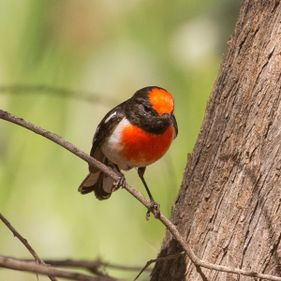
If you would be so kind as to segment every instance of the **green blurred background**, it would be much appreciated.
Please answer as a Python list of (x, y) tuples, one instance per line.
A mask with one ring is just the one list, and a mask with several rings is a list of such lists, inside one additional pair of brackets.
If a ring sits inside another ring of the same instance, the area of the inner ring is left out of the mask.
[[(0, 0), (0, 107), (57, 133), (86, 151), (90, 150), (93, 133), (99, 121), (111, 107), (129, 97), (138, 89), (148, 85), (158, 85), (167, 89), (174, 95), (176, 104), (175, 114), (178, 120), (179, 134), (166, 156), (147, 170), (146, 177), (154, 196), (161, 205), (161, 210), (168, 216), (179, 189), (186, 162), (187, 153), (191, 152), (200, 128), (207, 100), (216, 77), (226, 43), (233, 29), (241, 1), (229, 0), (209, 0), (205, 1), (189, 0), (168, 1), (130, 0), (111, 1), (107, 0), (90, 1), (64, 0)], [(109, 262), (127, 265), (144, 265), (147, 260), (155, 257), (159, 250), (165, 231), (162, 225), (153, 219), (145, 221), (145, 208), (124, 190), (119, 190), (107, 201), (97, 201), (93, 195), (81, 196), (76, 190), (87, 171), (87, 165), (75, 156), (45, 139), (0, 119), (0, 210), (29, 241), (43, 258), (62, 258), (66, 257), (94, 259), (98, 257)], [(0, 223), (0, 254), (21, 257), (30, 257), (28, 252), (9, 232), (4, 225)], [(24, 86), (45, 85), (78, 91), (74, 99), (72, 94), (48, 91), (9, 91), (2, 88), (7, 85)], [(0, 270), (0, 280), (36, 280), (36, 276), (7, 270)], [(143, 188), (134, 170), (126, 173), (129, 183), (143, 192)], [(131, 278), (136, 274), (120, 271), (107, 271), (117, 277)], [(99, 99), (95, 101), (84, 101), (81, 91)], [(139, 280), (148, 280), (145, 275)], [(39, 280), (48, 280), (41, 276)]]

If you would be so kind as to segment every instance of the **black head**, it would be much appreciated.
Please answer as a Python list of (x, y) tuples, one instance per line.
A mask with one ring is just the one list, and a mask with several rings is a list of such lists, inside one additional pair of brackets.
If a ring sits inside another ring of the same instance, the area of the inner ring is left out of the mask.
[(133, 97), (126, 102), (126, 107), (125, 109), (126, 115), (130, 122), (137, 125), (145, 130), (156, 134), (161, 133), (166, 130), (170, 123), (171, 116), (173, 112), (173, 99), (171, 95), (164, 89), (156, 86), (149, 86), (151, 87), (146, 87), (139, 90), (133, 95)]

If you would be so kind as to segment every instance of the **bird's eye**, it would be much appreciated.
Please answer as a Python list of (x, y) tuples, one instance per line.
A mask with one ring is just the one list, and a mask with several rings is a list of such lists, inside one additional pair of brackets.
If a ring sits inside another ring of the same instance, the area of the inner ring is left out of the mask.
[(144, 109), (146, 112), (150, 112), (150, 107), (147, 105), (143, 105)]

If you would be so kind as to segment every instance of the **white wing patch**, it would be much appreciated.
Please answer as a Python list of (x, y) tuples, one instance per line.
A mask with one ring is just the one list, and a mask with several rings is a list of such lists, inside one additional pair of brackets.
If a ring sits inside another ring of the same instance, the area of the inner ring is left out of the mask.
[(116, 111), (114, 112), (107, 117), (104, 121), (104, 123), (106, 123), (110, 121), (112, 119), (117, 115), (117, 112)]
[[(104, 125), (105, 124), (107, 123), (117, 115), (117, 112), (115, 111), (109, 115), (104, 121)], [(99, 130), (100, 130), (101, 125), (100, 123), (96, 129), (93, 141), (94, 142), (96, 141)]]

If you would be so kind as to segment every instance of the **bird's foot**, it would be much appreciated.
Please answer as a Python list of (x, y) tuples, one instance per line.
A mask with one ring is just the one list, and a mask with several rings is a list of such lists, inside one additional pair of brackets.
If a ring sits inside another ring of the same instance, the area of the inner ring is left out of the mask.
[(114, 181), (113, 186), (114, 186), (114, 190), (116, 190), (120, 188), (120, 187), (124, 187), (125, 186), (125, 182), (126, 182), (124, 174), (123, 175), (120, 171), (119, 173), (119, 177), (118, 179)]
[(146, 220), (149, 220), (150, 216), (150, 212), (151, 213), (156, 217), (154, 218), (159, 218), (160, 216), (160, 205), (156, 202), (152, 200), (150, 203), (150, 207), (149, 205), (146, 215)]

